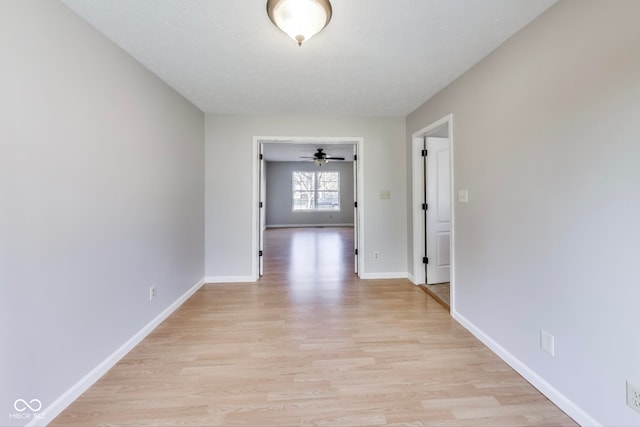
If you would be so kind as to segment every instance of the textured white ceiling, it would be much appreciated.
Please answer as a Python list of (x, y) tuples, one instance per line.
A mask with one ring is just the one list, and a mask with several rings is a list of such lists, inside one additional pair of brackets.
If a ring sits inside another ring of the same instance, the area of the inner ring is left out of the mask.
[(488, 54), (550, 6), (556, 0), (332, 0), (333, 16), (329, 26), (300, 48), (270, 22), (266, 14), (266, 0), (63, 0), (64, 3), (206, 113), (305, 113), (360, 116), (405, 116)]

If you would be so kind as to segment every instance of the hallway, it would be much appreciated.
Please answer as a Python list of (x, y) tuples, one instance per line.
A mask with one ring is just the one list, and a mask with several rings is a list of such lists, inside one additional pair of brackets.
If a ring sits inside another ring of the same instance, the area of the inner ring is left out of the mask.
[(265, 250), (266, 272), (258, 284), (209, 284), (202, 288), (54, 421), (51, 425), (218, 425), (293, 426), (321, 425), (342, 426), (408, 424), (415, 425), (502, 426), (576, 425), (573, 421), (450, 317), (443, 307), (407, 280), (359, 280), (354, 273), (349, 229), (271, 229)]

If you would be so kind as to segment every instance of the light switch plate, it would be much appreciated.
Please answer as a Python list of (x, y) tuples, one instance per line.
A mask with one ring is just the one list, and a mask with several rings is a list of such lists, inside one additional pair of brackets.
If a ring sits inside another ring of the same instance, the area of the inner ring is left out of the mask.
[(627, 405), (636, 411), (640, 412), (640, 387), (635, 386), (627, 381)]
[(464, 189), (466, 190), (459, 190), (458, 195), (458, 199), (460, 203), (468, 203), (469, 199), (468, 194), (468, 190)]
[(390, 199), (390, 191), (388, 190), (381, 190), (379, 193), (379, 199)]

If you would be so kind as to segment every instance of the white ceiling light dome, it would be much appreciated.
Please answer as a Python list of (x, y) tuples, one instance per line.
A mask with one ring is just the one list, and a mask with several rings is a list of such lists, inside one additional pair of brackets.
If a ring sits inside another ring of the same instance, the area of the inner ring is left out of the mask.
[(329, 0), (267, 0), (267, 13), (272, 22), (279, 28), (286, 33), (301, 46), (303, 42), (305, 42), (326, 27), (330, 20), (332, 15), (332, 8)]

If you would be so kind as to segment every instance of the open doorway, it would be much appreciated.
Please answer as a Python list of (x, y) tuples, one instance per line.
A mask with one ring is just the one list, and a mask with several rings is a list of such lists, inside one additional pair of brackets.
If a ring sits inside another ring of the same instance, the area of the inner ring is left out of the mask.
[(453, 201), (452, 116), (450, 115), (413, 134), (413, 235), (414, 265), (413, 274), (415, 283), (420, 285), (439, 302), (451, 310), (454, 304), (453, 255), (454, 242), (453, 235)]
[[(263, 274), (265, 260), (271, 259), (265, 255), (265, 232), (268, 225), (273, 228), (283, 227), (322, 227), (351, 226), (353, 231), (353, 246), (351, 250), (353, 257), (353, 270), (357, 275), (361, 265), (358, 254), (361, 243), (360, 225), (363, 209), (357, 205), (358, 194), (362, 194), (361, 164), (362, 138), (325, 138), (254, 137), (254, 152), (256, 156), (254, 171), (254, 219), (253, 242), (255, 250), (254, 273), (256, 280)], [(322, 187), (327, 180), (337, 179), (339, 181), (342, 176), (343, 190), (346, 183), (349, 187), (348, 191), (341, 191), (343, 197), (338, 201), (331, 192), (332, 186)], [(322, 149), (321, 155), (327, 157), (327, 162), (317, 160), (318, 148)], [(276, 185), (272, 182), (277, 175), (280, 181)], [(273, 184), (278, 186), (278, 194), (275, 194)], [(313, 188), (307, 188), (309, 184), (318, 186)]]

